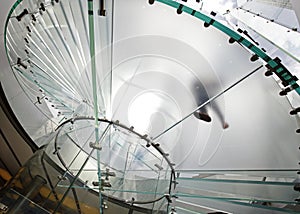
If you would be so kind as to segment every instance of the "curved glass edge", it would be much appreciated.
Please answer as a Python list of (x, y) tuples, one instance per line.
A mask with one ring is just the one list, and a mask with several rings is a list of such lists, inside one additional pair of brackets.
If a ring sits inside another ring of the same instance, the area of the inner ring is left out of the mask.
[[(104, 144), (115, 144), (111, 136), (106, 139), (101, 139), (101, 155), (103, 160), (100, 163), (102, 174), (101, 180), (105, 185), (100, 188), (95, 183), (98, 172), (96, 165), (97, 159), (94, 147), (89, 148), (85, 145), (89, 142), (94, 142), (95, 138), (94, 133), (93, 118), (89, 118), (90, 120), (89, 126), (79, 124), (79, 127), (70, 130), (71, 127), (76, 126), (76, 121), (70, 124), (70, 120), (62, 124), (57, 131), (55, 139), (50, 142), (46, 148), (45, 152), (58, 165), (66, 171), (61, 177), (68, 177), (71, 175), (76, 177), (68, 180), (64, 179), (57, 182), (56, 186), (67, 191), (70, 189), (82, 189), (91, 190), (122, 200), (128, 200), (135, 197), (133, 204), (146, 204), (140, 206), (157, 210), (162, 204), (161, 200), (169, 196), (173, 177), (171, 167), (167, 167), (167, 161), (163, 161), (163, 156), (160, 158), (151, 153), (155, 159), (153, 163), (157, 168), (151, 168), (147, 163), (143, 166), (140, 161), (139, 164), (142, 170), (127, 170), (126, 165), (127, 162), (132, 163), (134, 157), (138, 159), (137, 154), (127, 151), (127, 145), (118, 145), (118, 156), (124, 156), (125, 160), (125, 166), (120, 162), (123, 162), (120, 157), (117, 165), (111, 165), (110, 162), (106, 162), (106, 157), (112, 157), (117, 155), (110, 151), (106, 151), (110, 148)], [(99, 125), (103, 125), (99, 130), (99, 135), (105, 129), (105, 124), (112, 129), (111, 121), (100, 121)], [(90, 131), (93, 131), (86, 140), (80, 135), (85, 134)], [(103, 177), (112, 172), (115, 175), (102, 181)], [(117, 128), (115, 131), (127, 136), (130, 133), (120, 132)], [(78, 185), (77, 181), (85, 182), (85, 185)], [(114, 130), (109, 130), (109, 135), (113, 135)], [(119, 125), (122, 130), (122, 124), (114, 124), (117, 126)], [(143, 139), (144, 143), (146, 143), (146, 139)], [(69, 150), (73, 150), (71, 155)], [(84, 122), (81, 117), (80, 121)], [(89, 163), (85, 164), (88, 159)], [(85, 130), (90, 127), (90, 130)], [(161, 165), (155, 163), (159, 163), (160, 161)], [(148, 175), (152, 177), (147, 178)]]
[[(15, 10), (19, 5), (19, 4), (23, 2), (23, 0), (17, 0), (12, 6), (7, 16), (4, 27), (4, 37), (3, 35), (4, 41), (4, 46), (7, 59), (9, 61), (9, 57), (7, 49), (7, 32), (9, 21), (11, 16)], [(40, 110), (41, 114), (45, 116), (49, 121), (42, 125), (46, 127), (46, 130), (49, 123), (55, 126), (52, 130), (53, 130), (58, 126), (59, 122), (57, 122), (61, 119), (57, 120), (53, 120), (53, 118), (49, 118), (40, 108), (35, 105), (39, 112)], [(37, 139), (41, 137), (42, 137), (42, 132), (41, 134), (37, 133), (36, 132), (33, 136), (29, 136), (33, 139)], [(14, 75), (21, 88), (25, 91), (24, 88), (20, 82), (20, 81), (16, 76), (14, 71), (13, 73)], [(30, 97), (26, 92), (25, 94), (29, 100), (33, 102)], [(10, 62), (9, 62), (11, 69), (13, 70), (13, 69)], [(37, 130), (37, 132), (40, 132), (40, 130)], [(42, 145), (37, 145), (40, 146)], [(47, 134), (46, 132), (45, 134)]]
[[(7, 39), (6, 35), (8, 23), (11, 16), (14, 11), (17, 7), (23, 0), (17, 0), (12, 7), (9, 12), (6, 19), (4, 27), (4, 41), (6, 53), (7, 54), (9, 54), (8, 53), (6, 43), (6, 37)], [(9, 60), (8, 55), (7, 56), (7, 60), (8, 58)]]

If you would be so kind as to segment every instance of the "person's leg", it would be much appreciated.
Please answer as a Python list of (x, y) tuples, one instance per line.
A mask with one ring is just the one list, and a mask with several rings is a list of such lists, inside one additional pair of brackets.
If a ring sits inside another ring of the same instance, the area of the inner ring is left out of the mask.
[[(194, 95), (197, 106), (199, 106), (208, 100), (209, 100), (209, 97), (204, 86), (201, 82), (202, 81), (195, 81), (192, 86), (192, 91)], [(198, 110), (194, 112), (194, 116), (200, 120), (206, 121), (207, 122), (211, 122), (212, 120), (210, 116), (208, 115), (207, 108), (208, 107), (204, 106)]]
[(211, 122), (212, 119), (211, 118), (208, 114), (207, 111), (206, 107), (202, 107), (202, 108), (194, 112), (194, 116), (200, 120), (206, 121), (207, 122)]
[(221, 109), (220, 109), (218, 104), (214, 102), (213, 102), (211, 106), (212, 106), (212, 108), (217, 115), (219, 119), (221, 122), (223, 129), (225, 129), (229, 127), (228, 123), (226, 122), (223, 114), (221, 111)]

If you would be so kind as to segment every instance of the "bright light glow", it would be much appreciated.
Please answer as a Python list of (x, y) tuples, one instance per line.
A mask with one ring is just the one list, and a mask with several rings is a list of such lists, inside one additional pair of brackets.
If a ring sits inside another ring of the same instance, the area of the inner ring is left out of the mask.
[[(179, 110), (178, 106), (172, 98), (162, 92), (158, 91), (148, 90), (149, 91), (144, 91), (138, 94), (132, 101), (129, 106), (128, 113), (128, 119), (130, 124), (134, 124), (135, 130), (141, 133), (149, 133), (152, 131), (157, 130), (157, 125), (162, 129), (167, 127), (163, 127), (168, 123), (173, 122), (181, 118), (180, 110)], [(170, 110), (167, 112), (164, 110), (166, 109)]]

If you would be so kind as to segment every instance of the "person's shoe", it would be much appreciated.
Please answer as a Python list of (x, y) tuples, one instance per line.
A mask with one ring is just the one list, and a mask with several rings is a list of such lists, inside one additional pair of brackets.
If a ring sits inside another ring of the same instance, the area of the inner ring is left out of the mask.
[(202, 112), (195, 112), (194, 114), (196, 118), (197, 118), (206, 122), (211, 122), (212, 121), (211, 117), (207, 114)]
[(229, 126), (229, 124), (225, 122), (224, 121), (223, 128), (223, 129), (227, 129)]

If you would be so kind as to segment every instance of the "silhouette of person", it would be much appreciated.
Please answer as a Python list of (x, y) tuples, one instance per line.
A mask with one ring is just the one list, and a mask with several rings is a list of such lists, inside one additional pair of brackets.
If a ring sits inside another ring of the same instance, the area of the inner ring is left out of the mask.
[[(226, 122), (223, 114), (219, 106), (216, 102), (211, 102), (194, 112), (194, 116), (200, 120), (202, 120), (206, 122), (211, 122), (212, 120), (208, 113), (208, 107), (212, 107), (211, 108), (217, 115), (222, 124), (223, 129), (225, 129), (229, 127), (228, 123)], [(210, 99), (205, 88), (203, 84), (198, 80), (192, 83), (192, 92), (195, 98), (195, 99), (197, 106), (199, 106)]]

